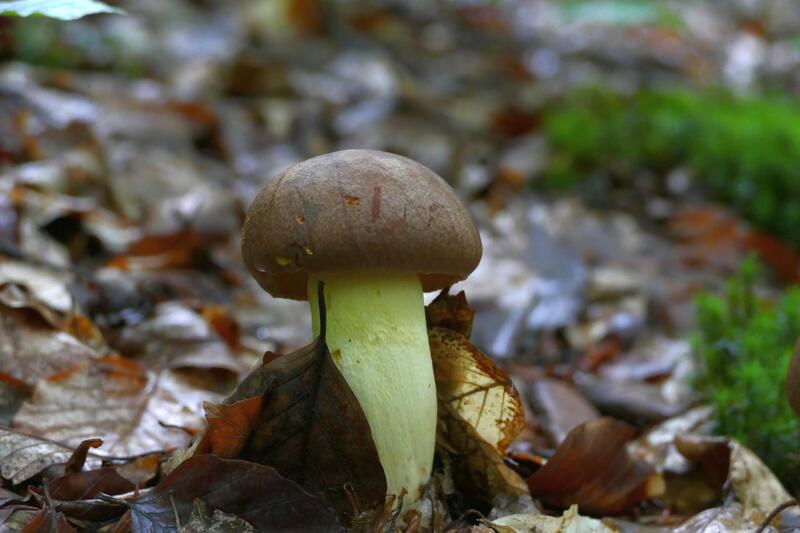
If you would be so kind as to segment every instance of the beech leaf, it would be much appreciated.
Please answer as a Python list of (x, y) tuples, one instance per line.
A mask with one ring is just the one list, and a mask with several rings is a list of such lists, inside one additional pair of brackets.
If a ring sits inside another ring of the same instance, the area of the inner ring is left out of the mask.
[(523, 494), (527, 492), (524, 483), (519, 476), (504, 464), (503, 457), (508, 446), (524, 427), (524, 411), (518, 394), (509, 377), (484, 354), (470, 343), (466, 337), (454, 330), (436, 327), (428, 331), (439, 403), (438, 446), (443, 453), (450, 453), (456, 459), (455, 478), (468, 486), (470, 491), (488, 502), (497, 494)]
[[(297, 482), (308, 490), (321, 494), (346, 523), (359, 511), (377, 508), (383, 504), (386, 494), (386, 479), (371, 436), (369, 425), (357, 400), (335, 365), (325, 343), (323, 334), (310, 345), (287, 355), (265, 354), (263, 365), (249, 375), (223, 405), (207, 405), (208, 430), (199, 446), (199, 450), (273, 466), (284, 476)], [(352, 497), (358, 502), (359, 509), (354, 509)]]
[[(0, 428), (0, 475), (15, 485), (27, 480), (52, 465), (67, 463), (73, 455), (73, 449), (61, 444), (29, 435), (22, 434), (6, 428)], [(98, 460), (90, 460), (90, 464), (99, 464)]]
[(175, 448), (187, 445), (193, 432), (202, 428), (202, 418), (184, 403), (187, 394), (169, 370), (156, 375), (146, 372), (136, 361), (117, 357), (104, 357), (79, 366), (54, 378), (38, 382), (31, 398), (23, 404), (14, 419), (14, 427), (34, 435), (46, 436), (70, 446), (76, 446), (86, 438), (101, 437), (105, 443), (101, 452), (106, 455), (129, 456)]
[(177, 532), (179, 524), (189, 524), (198, 499), (205, 505), (244, 520), (258, 531), (286, 531), (331, 532), (344, 531), (337, 523), (334, 515), (321, 500), (305, 491), (296, 483), (281, 476), (274, 468), (245, 461), (224, 459), (211, 455), (204, 454), (189, 458), (165, 478), (151, 491), (130, 502), (132, 526), (134, 533), (159, 533), (167, 531)]
[(642, 501), (661, 492), (663, 484), (650, 464), (631, 459), (625, 446), (635, 433), (634, 427), (606, 416), (581, 425), (572, 430), (547, 463), (528, 478), (527, 483), (532, 496), (554, 507), (567, 508), (576, 503), (584, 513), (595, 515), (619, 514)]
[(46, 378), (98, 357), (96, 352), (67, 333), (55, 329), (31, 311), (24, 309), (16, 309), (0, 304), (0, 371), (29, 385), (33, 385), (41, 378)]

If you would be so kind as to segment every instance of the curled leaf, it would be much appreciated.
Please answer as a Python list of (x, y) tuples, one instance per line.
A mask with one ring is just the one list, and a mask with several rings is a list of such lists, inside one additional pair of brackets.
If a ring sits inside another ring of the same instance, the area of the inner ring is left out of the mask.
[(554, 507), (565, 508), (576, 503), (583, 512), (594, 515), (619, 514), (647, 498), (659, 494), (663, 489), (663, 482), (649, 464), (631, 459), (625, 446), (635, 433), (634, 428), (625, 423), (606, 417), (585, 423), (572, 430), (550, 460), (527, 479), (531, 495)]
[(526, 492), (524, 484), (518, 476), (503, 463), (503, 455), (508, 446), (524, 427), (524, 416), (521, 401), (509, 377), (462, 335), (456, 331), (443, 328), (433, 328), (428, 331), (439, 403), (438, 446), (443, 453), (448, 453), (456, 459), (455, 477), (468, 487), (469, 491), (488, 501), (499, 493), (520, 494)]

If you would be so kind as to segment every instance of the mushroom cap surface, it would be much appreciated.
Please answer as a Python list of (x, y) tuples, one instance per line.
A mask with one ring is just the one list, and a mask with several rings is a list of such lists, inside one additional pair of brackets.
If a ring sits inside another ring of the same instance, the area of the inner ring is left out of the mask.
[(425, 291), (437, 290), (465, 278), (478, 264), (482, 251), (479, 233), (470, 215), (453, 190), (441, 177), (423, 165), (399, 155), (373, 150), (344, 150), (315, 157), (294, 165), (269, 182), (255, 198), (248, 210), (242, 233), (242, 253), (248, 269), (261, 286), (273, 296), (307, 300), (308, 273), (418, 273)]

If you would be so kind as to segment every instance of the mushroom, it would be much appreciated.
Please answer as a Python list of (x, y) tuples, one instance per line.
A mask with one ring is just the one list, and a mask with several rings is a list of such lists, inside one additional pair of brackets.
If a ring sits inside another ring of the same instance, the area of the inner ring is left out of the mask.
[(296, 164), (268, 183), (250, 205), (242, 233), (242, 253), (248, 269), (261, 286), (273, 296), (310, 301), (314, 334), (319, 335), (317, 282), (324, 282), (326, 313), (326, 341), (335, 363), (358, 400), (368, 422), (375, 446), (386, 476), (388, 493), (400, 496), (405, 488), (407, 502), (414, 501), (430, 475), (436, 439), (437, 400), (424, 311), (423, 291), (438, 290), (465, 278), (478, 265), (482, 250), (479, 234), (466, 208), (446, 182), (429, 168), (402, 156), (374, 150), (345, 150), (315, 157)]

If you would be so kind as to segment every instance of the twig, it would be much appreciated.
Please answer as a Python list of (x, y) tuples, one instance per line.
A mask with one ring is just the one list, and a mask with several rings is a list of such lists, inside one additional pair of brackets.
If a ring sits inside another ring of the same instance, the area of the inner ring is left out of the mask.
[(783, 503), (771, 511), (761, 524), (759, 528), (755, 533), (762, 533), (778, 515), (783, 511), (789, 508), (796, 506), (800, 506), (800, 502), (796, 499), (792, 499)]

